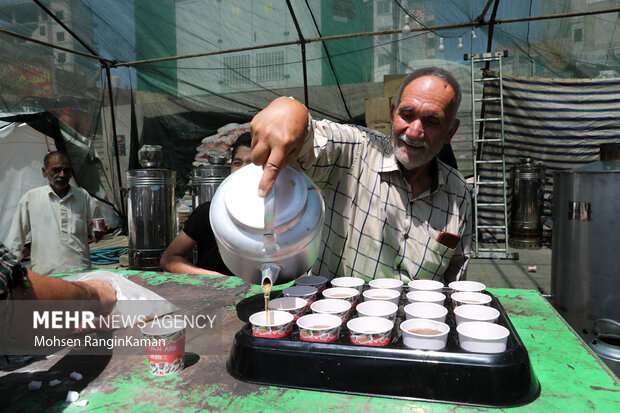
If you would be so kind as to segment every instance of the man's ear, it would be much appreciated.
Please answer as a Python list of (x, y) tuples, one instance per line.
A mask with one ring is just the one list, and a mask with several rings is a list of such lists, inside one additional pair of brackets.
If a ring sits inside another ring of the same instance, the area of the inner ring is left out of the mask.
[(41, 169), (42, 173), (42, 176), (45, 178), (47, 178), (47, 174), (45, 168), (46, 167), (42, 167)]

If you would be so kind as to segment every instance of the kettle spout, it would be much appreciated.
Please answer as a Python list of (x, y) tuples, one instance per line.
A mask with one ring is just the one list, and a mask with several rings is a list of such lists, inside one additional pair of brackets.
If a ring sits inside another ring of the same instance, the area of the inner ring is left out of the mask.
[(277, 279), (280, 271), (281, 270), (281, 266), (271, 263), (267, 263), (265, 264), (261, 264), (258, 268), (261, 272), (261, 286), (267, 284), (268, 282), (271, 286), (275, 285)]

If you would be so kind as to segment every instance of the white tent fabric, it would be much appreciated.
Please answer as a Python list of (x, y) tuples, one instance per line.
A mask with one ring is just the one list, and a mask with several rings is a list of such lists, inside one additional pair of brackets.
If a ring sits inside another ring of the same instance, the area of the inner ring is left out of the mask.
[(9, 231), (12, 220), (21, 196), (30, 189), (47, 184), (47, 180), (42, 176), (43, 158), (47, 152), (57, 150), (53, 139), (37, 131), (26, 124), (9, 123), (0, 121), (0, 191), (1, 195), (0, 200), (0, 241), (4, 242)]

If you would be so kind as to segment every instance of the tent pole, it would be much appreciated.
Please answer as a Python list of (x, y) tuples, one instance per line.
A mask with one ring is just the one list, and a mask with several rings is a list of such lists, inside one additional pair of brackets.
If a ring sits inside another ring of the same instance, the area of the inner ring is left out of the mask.
[(126, 214), (124, 198), (122, 190), (122, 180), (118, 145), (116, 140), (117, 138), (116, 122), (115, 117), (115, 112), (113, 100), (113, 92), (112, 88), (110, 68), (108, 64), (102, 64), (106, 72), (108, 90), (110, 107), (111, 118), (113, 138), (113, 144), (115, 156), (117, 173), (119, 190), (119, 197), (121, 209), (121, 217), (124, 222), (124, 229), (126, 226)]
[(300, 27), (296, 16), (291, 4), (290, 0), (286, 0), (287, 5), (290, 14), (295, 26), (298, 35), (299, 41), (301, 47), (302, 61), (303, 80), (304, 88), (304, 103), (307, 108), (309, 104), (308, 99), (308, 93), (307, 70), (306, 47), (306, 41), (304, 37)]

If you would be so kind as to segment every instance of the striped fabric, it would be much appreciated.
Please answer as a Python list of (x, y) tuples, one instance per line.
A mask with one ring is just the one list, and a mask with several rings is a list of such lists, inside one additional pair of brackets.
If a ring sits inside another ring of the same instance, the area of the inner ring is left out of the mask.
[[(553, 172), (576, 169), (599, 159), (599, 144), (620, 141), (620, 79), (549, 79), (503, 75), (504, 110), (504, 128), (506, 167), (508, 180), (513, 165), (521, 162), (520, 157), (530, 157), (534, 161), (541, 161), (545, 168), (544, 203), (543, 215), (551, 217)], [(479, 186), (478, 203), (502, 202), (501, 187)], [(478, 208), (479, 225), (502, 225), (503, 215), (490, 208)], [(486, 164), (479, 168), (480, 181), (495, 181), (501, 179), (501, 164)], [(487, 142), (482, 152), (482, 160), (500, 159), (500, 144)], [(504, 241), (503, 230), (485, 229), (480, 235), (483, 241), (497, 240)], [(486, 128), (485, 139), (501, 138), (500, 122), (489, 122)], [(499, 82), (485, 83), (484, 98), (499, 97)], [(499, 102), (488, 102), (485, 117), (500, 117)], [(545, 226), (545, 236), (551, 235)], [(498, 74), (490, 72), (491, 77)]]

